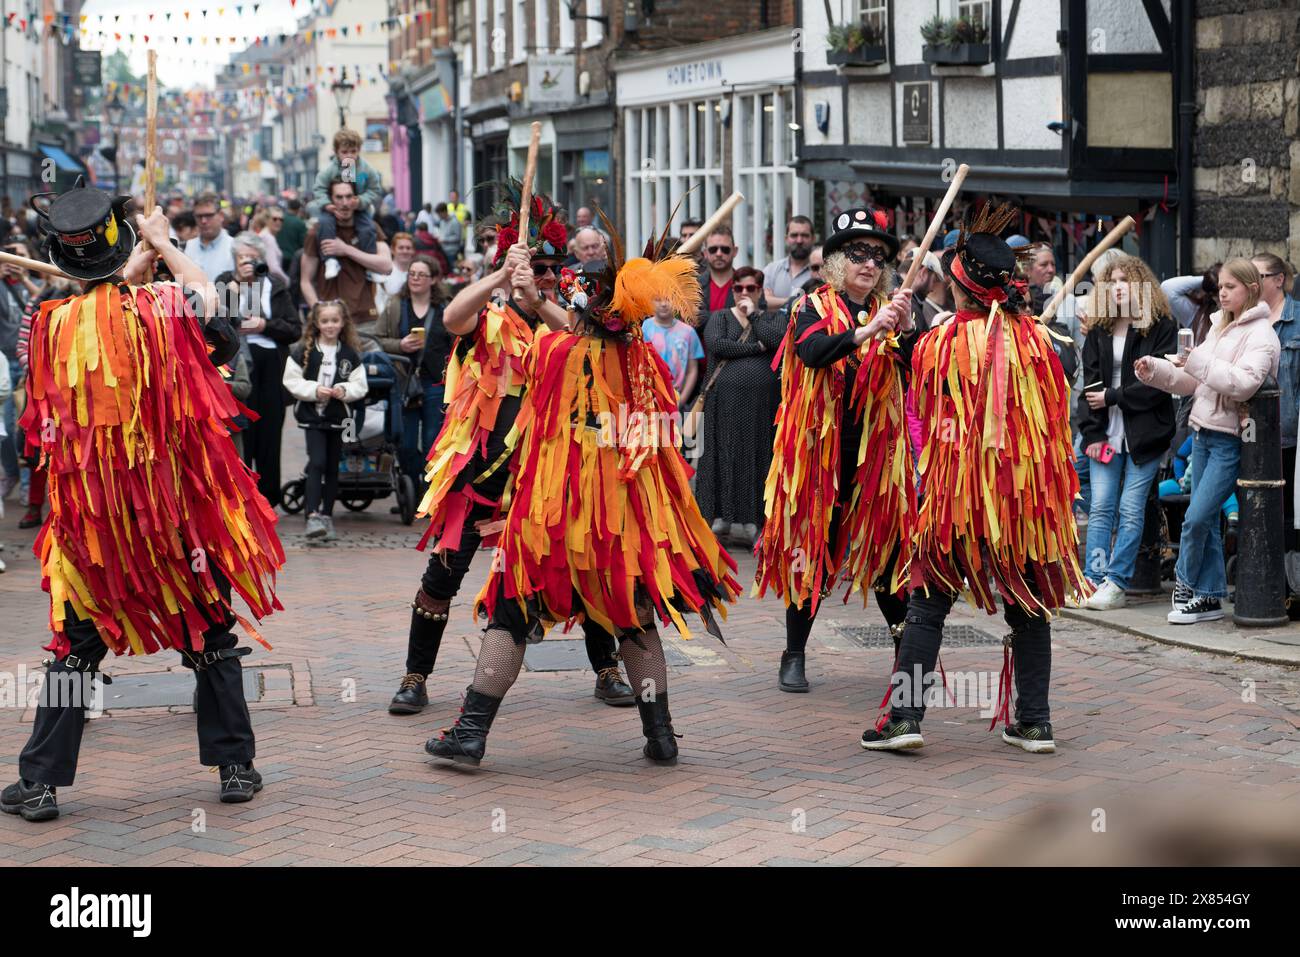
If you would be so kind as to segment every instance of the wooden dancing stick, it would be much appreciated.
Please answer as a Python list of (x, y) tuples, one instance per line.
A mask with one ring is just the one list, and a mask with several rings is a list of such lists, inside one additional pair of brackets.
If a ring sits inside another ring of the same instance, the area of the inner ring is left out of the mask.
[(961, 187), (969, 171), (967, 164), (960, 164), (943, 199), (936, 210), (921, 244), (914, 251), (911, 265), (900, 288), (911, 289), (916, 275), (944, 223), (945, 218)]
[(1113, 246), (1136, 225), (1132, 216), (1126, 216), (1089, 252), (1070, 275), (1067, 280), (1044, 308), (1039, 320), (1044, 324), (1049, 324), (1067, 295), (1073, 290), (1075, 286), (1090, 270), (1100, 255)]
[[(533, 187), (538, 162), (541, 128), (540, 122), (534, 121), (531, 125), (530, 139), (524, 175), (521, 184), (518, 237), (518, 241), (527, 245)], [(517, 288), (512, 294), (512, 299), (519, 300), (519, 292)]]
[(157, 108), (157, 100), (158, 96), (156, 70), (157, 53), (155, 49), (148, 49), (146, 130), (145, 184), (143, 213), (146, 217), (152, 213), (156, 203)]
[(675, 255), (691, 256), (703, 245), (711, 233), (728, 219), (735, 208), (744, 200), (744, 195), (737, 191), (731, 194), (696, 232), (675, 250)]
[(51, 263), (6, 253), (0, 251), (0, 264), (12, 264), (29, 270), (41, 272), (58, 278), (75, 279), (75, 277), (70, 276)]

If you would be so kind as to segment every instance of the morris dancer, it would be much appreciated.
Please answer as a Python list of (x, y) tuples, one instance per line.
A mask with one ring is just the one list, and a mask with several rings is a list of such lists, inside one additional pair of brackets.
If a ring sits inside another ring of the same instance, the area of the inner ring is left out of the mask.
[(786, 603), (786, 642), (777, 687), (786, 692), (806, 693), (805, 648), (820, 602), (843, 580), (848, 586), (845, 597), (875, 587), (878, 605), (892, 630), (903, 622), (906, 607), (899, 575), (907, 560), (916, 507), (912, 460), (905, 424), (903, 369), (893, 331), (911, 329), (910, 289), (887, 296), (899, 240), (887, 231), (884, 211), (862, 208), (841, 212), (823, 249), (825, 285), (794, 303), (790, 326), (774, 363), (784, 360), (775, 450), (765, 489), (766, 522), (759, 546), (755, 593), (761, 596), (770, 586)]
[[(655, 763), (675, 764), (678, 752), (668, 702), (666, 664), (655, 620), (671, 621), (687, 635), (682, 612), (699, 612), (714, 635), (712, 609), (733, 601), (740, 587), (732, 575), (736, 568), (703, 519), (689, 487), (689, 472), (670, 424), (677, 411), (677, 399), (666, 364), (641, 336), (642, 322), (659, 298), (670, 302), (678, 315), (695, 315), (700, 288), (691, 259), (665, 255), (666, 234), (640, 258), (623, 263), (623, 250), (616, 238), (601, 272), (562, 278), (562, 293), (576, 311), (575, 333), (539, 334), (528, 356), (528, 390), (518, 422), (521, 432), (517, 479), (495, 567), (476, 604), (488, 620), (475, 674), (456, 724), (425, 744), (433, 756), (478, 766), (489, 729), (522, 664), (526, 642), (539, 641), (547, 624), (588, 620), (618, 635), (647, 740), (642, 754)], [(532, 277), (519, 266), (514, 281), (525, 287)]]
[[(197, 676), (196, 705), (200, 763), (220, 768), (220, 801), (250, 801), (263, 784), (252, 764), (256, 747), (238, 659), (251, 649), (237, 648), (230, 591), (238, 592), (259, 619), (281, 607), (273, 592), (275, 572), (285, 561), (272, 513), (226, 430), (242, 409), (215, 368), (235, 357), (239, 337), (224, 319), (196, 320), (178, 285), (167, 283), (140, 284), (156, 254), (143, 245), (132, 253), (137, 234), (123, 213), (131, 197), (113, 197), (78, 184), (45, 207), (35, 198), (49, 260), (82, 282), (82, 294), (45, 303), (33, 323), (24, 428), (30, 455), (38, 452), (48, 472), (49, 514), (34, 544), (42, 565), (42, 588), (51, 595), (52, 654), (30, 738), (19, 759), (20, 780), (3, 791), (0, 808), (33, 821), (58, 817), (56, 788), (73, 784), (92, 682), (106, 654), (150, 654), (173, 647)], [(139, 232), (185, 289), (204, 289), (205, 314), (214, 316), (215, 296), (202, 270), (170, 243), (167, 217), (157, 208), (147, 219), (137, 218)]]
[[(1020, 293), (1012, 288), (1017, 256), (997, 234), (1020, 216), (1014, 207), (985, 207), (973, 224), (962, 228), (956, 246), (945, 253), (942, 262), (954, 296), (957, 314), (926, 334), (914, 348), (912, 381), (925, 438), (920, 462), (922, 502), (912, 567), (912, 590), (891, 687), (892, 709), (861, 737), (861, 747), (872, 750), (910, 750), (924, 745), (919, 726), (925, 711), (925, 687), (914, 687), (916, 674), (933, 681), (944, 621), (960, 591), (976, 607), (995, 613), (994, 583), (1004, 603), (1004, 617), (1013, 630), (1005, 640), (999, 715), (1005, 724), (1002, 739), (1031, 753), (1055, 751), (1048, 702), (1051, 656), (1049, 615), (1071, 598), (1079, 600), (1091, 593), (1080, 566), (1072, 503), (1078, 488), (1069, 429), (1070, 389), (1045, 327), (1029, 314)], [(1018, 694), (1014, 724), (1010, 724), (1011, 674)]]
[[(562, 329), (568, 320), (564, 310), (554, 303), (554, 291), (567, 243), (567, 231), (551, 201), (543, 194), (533, 194), (528, 237), (519, 239), (519, 184), (511, 183), (499, 212), (510, 220), (498, 233), (495, 270), (460, 292), (444, 311), (443, 321), (448, 333), (462, 338), (448, 366), (446, 394), (450, 396), (444, 424), (429, 453), (425, 476), (429, 487), (419, 511), (431, 519), (419, 548), (432, 539), (435, 545), (413, 602), (405, 674), (389, 707), (390, 714), (417, 714), (428, 704), (427, 677), (432, 673), (453, 600), (481, 544), (493, 545), (499, 536), (483, 527), (500, 518), (516, 440), (515, 419), (524, 397), (524, 356), (540, 324)], [(631, 706), (634, 695), (618, 669), (613, 638), (594, 625), (586, 626), (587, 655), (597, 676), (594, 696), (611, 706)], [(519, 300), (493, 298), (499, 290), (510, 291), (510, 275), (516, 268), (531, 272), (531, 281)]]

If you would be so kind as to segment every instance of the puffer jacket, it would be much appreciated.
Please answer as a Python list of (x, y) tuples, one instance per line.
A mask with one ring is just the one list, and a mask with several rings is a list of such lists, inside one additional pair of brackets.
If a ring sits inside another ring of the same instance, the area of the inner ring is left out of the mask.
[(1242, 415), (1239, 404), (1250, 399), (1268, 375), (1278, 375), (1280, 344), (1270, 320), (1270, 311), (1266, 304), (1258, 303), (1225, 327), (1220, 328), (1221, 312), (1213, 314), (1211, 328), (1202, 344), (1193, 349), (1181, 370), (1164, 358), (1154, 358), (1154, 369), (1143, 381), (1176, 395), (1194, 395), (1189, 421), (1193, 427), (1236, 435), (1240, 434)]

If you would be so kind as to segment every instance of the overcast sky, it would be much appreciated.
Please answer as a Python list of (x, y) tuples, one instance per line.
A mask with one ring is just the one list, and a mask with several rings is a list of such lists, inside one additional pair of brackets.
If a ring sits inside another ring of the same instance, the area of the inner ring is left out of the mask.
[[(81, 13), (88, 18), (82, 25), (90, 32), (81, 39), (84, 49), (101, 49), (106, 53), (120, 48), (130, 56), (133, 71), (143, 76), (147, 68), (146, 50), (153, 45), (158, 51), (159, 81), (166, 86), (185, 88), (195, 85), (212, 86), (216, 69), (244, 47), (242, 41), (231, 47), (227, 38), (293, 32), (300, 17), (311, 10), (313, 0), (298, 0), (295, 7), (287, 0), (261, 0), (258, 13), (252, 14), (252, 0), (177, 0), (168, 4), (155, 0), (87, 0)], [(113, 39), (113, 32), (123, 35), (120, 44)], [(236, 5), (243, 5), (243, 15), (236, 14)], [(172, 11), (171, 21), (165, 19), (164, 10)], [(199, 43), (202, 36), (209, 37), (206, 46)], [(136, 43), (128, 42), (127, 35), (133, 33)], [(187, 9), (192, 13), (187, 21), (182, 12)], [(173, 43), (171, 36), (181, 37), (179, 44)], [(383, 3), (376, 3), (376, 10), (385, 9)], [(221, 46), (214, 44), (215, 37), (221, 37)], [(142, 38), (147, 34), (151, 42), (147, 45)], [(194, 37), (193, 44), (186, 43), (186, 37)], [(101, 30), (109, 36), (101, 38), (97, 35)], [(201, 9), (208, 9), (206, 18), (201, 15)], [(150, 12), (155, 15), (152, 22), (147, 19)], [(104, 14), (102, 26), (97, 18)], [(217, 9), (225, 9), (219, 18)], [(113, 15), (121, 17), (115, 24)]]

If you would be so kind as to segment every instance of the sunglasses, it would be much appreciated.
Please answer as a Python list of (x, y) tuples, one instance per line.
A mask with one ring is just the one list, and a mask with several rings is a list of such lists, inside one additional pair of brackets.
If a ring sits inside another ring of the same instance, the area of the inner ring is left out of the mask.
[(711, 254), (723, 254), (732, 252), (732, 246), (707, 246), (707, 252)]
[(874, 263), (879, 267), (884, 265), (887, 259), (887, 253), (880, 248), (860, 245), (852, 245), (844, 249), (845, 254), (851, 262), (860, 265), (870, 261)]
[(1261, 278), (1270, 278), (1276, 276), (1283, 275), (1279, 272), (1267, 272), (1265, 273), (1261, 273)]
[(755, 293), (759, 290), (759, 286), (752, 284), (733, 284), (733, 290), (739, 292)]
[(822, 264), (810, 264), (809, 268), (811, 272), (819, 272), (822, 268)]
[(558, 277), (562, 268), (560, 264), (540, 263), (535, 263), (532, 265), (534, 276), (539, 278), (545, 275), (549, 272)]

